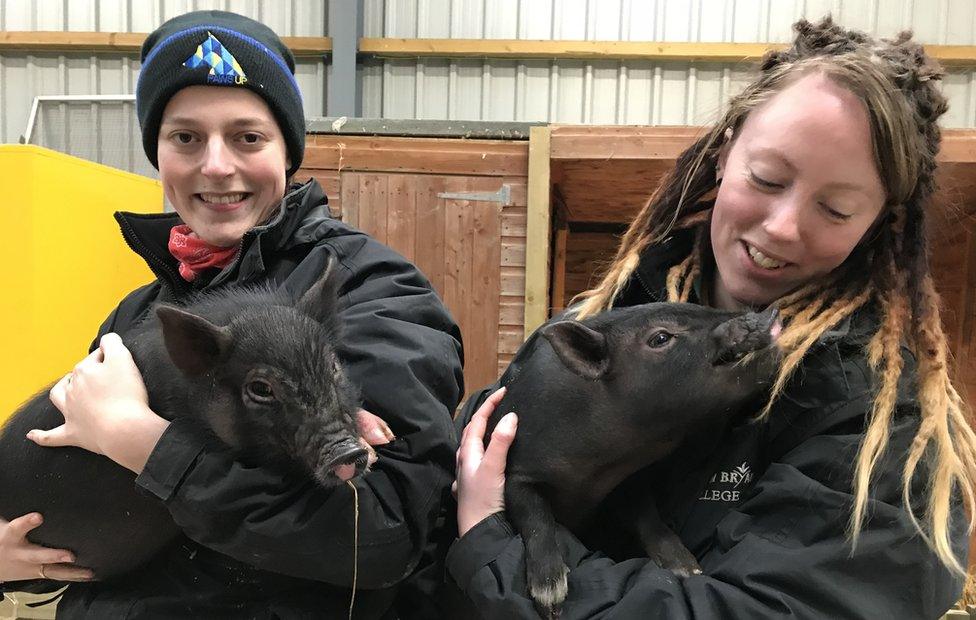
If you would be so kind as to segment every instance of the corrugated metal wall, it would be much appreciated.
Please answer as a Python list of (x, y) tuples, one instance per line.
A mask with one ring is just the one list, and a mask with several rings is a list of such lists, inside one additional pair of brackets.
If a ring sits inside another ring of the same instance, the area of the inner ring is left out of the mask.
[[(170, 17), (192, 10), (219, 9), (237, 12), (262, 21), (283, 36), (325, 36), (327, 3), (323, 0), (28, 0), (0, 0), (0, 30), (148, 32)], [(0, 55), (0, 142), (17, 142), (24, 132), (34, 95), (64, 95), (133, 94), (140, 65), (137, 54), (21, 54), (6, 52)], [(137, 169), (143, 159), (133, 104), (83, 104), (44, 105), (41, 111), (40, 143), (74, 154), (145, 173), (152, 169)], [(304, 96), (306, 117), (322, 116), (325, 112), (327, 68), (325, 59), (298, 59), (296, 74)], [(101, 151), (111, 145), (121, 152), (134, 153), (135, 160), (131, 165), (117, 164), (118, 155)]]
[[(791, 38), (790, 24), (803, 15), (812, 20), (830, 12), (843, 25), (890, 37), (903, 28), (913, 28), (919, 41), (935, 44), (976, 44), (976, 1), (962, 0), (365, 0), (365, 37), (554, 39), (740, 42), (785, 42)], [(508, 120), (606, 124), (704, 124), (712, 121), (728, 97), (750, 80), (749, 66), (670, 62), (598, 61), (417, 60), (393, 59), (373, 61), (364, 68), (364, 116), (394, 118), (440, 118), (470, 120)], [(948, 127), (976, 127), (976, 90), (973, 71), (949, 74), (944, 84), (952, 104), (943, 124)]]
[[(976, 44), (976, 1), (965, 0), (364, 0), (365, 36), (408, 37), (768, 42), (788, 41), (791, 23), (800, 16), (815, 18), (831, 11), (841, 23), (886, 36), (911, 26), (923, 42), (943, 44)], [(505, 60), (368, 60), (361, 69), (365, 117), (440, 119), (546, 121), (565, 123), (670, 124), (703, 124), (712, 121), (728, 97), (751, 78), (751, 66), (670, 62)], [(0, 0), (0, 30), (148, 31), (166, 19), (189, 10), (215, 8), (236, 11), (263, 21), (283, 35), (318, 36), (325, 35), (328, 0)], [(7, 54), (0, 55), (0, 142), (16, 142), (24, 131), (33, 96), (43, 94), (132, 94), (139, 69), (138, 56), (111, 54)], [(141, 159), (132, 105), (60, 104), (42, 108), (42, 140), (57, 147), (89, 157), (113, 144)], [(972, 70), (950, 73), (944, 85), (952, 104), (943, 124), (948, 127), (976, 127), (976, 86)], [(328, 70), (324, 60), (302, 59), (297, 70), (308, 117), (324, 116)]]

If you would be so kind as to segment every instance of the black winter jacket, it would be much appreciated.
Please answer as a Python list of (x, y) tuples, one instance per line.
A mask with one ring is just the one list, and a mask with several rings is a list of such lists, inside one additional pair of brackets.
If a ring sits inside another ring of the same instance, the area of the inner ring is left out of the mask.
[[(362, 390), (362, 407), (386, 420), (397, 440), (376, 450), (380, 457), (370, 473), (356, 482), (359, 498), (358, 590), (355, 601), (356, 618), (393, 617), (389, 609), (403, 579), (432, 560), (425, 555), (441, 505), (453, 478), (456, 441), (451, 416), (463, 393), (461, 336), (450, 315), (419, 270), (386, 246), (329, 216), (324, 193), (315, 181), (291, 188), (273, 221), (246, 232), (236, 261), (212, 277), (204, 289), (234, 284), (271, 284), (299, 297), (320, 275), (330, 253), (343, 273), (339, 305), (343, 339), (337, 350), (350, 380)], [(135, 484), (164, 503), (187, 537), (123, 582), (70, 585), (59, 604), (58, 618), (346, 618), (353, 577), (353, 508), (349, 493), (331, 493), (309, 480), (246, 465), (190, 425), (176, 420), (160, 439)], [(180, 300), (194, 289), (178, 275), (176, 262), (167, 250), (168, 230), (179, 221), (175, 214), (151, 215), (116, 214), (127, 243), (148, 263), (158, 280), (129, 294), (104, 322), (99, 333), (124, 333), (145, 316), (153, 302)]]
[[(902, 383), (888, 449), (872, 480), (869, 516), (853, 553), (845, 532), (853, 504), (852, 481), (854, 462), (873, 397), (872, 380), (862, 348), (877, 321), (864, 311), (826, 334), (808, 355), (764, 425), (746, 422), (733, 427), (706, 462), (654, 481), (662, 516), (697, 558), (704, 574), (681, 579), (644, 557), (616, 561), (588, 549), (568, 531), (560, 530), (560, 539), (568, 553), (569, 594), (560, 619), (602, 618), (641, 619), (653, 618), (740, 619), (789, 618), (841, 619), (852, 618), (939, 619), (961, 594), (962, 580), (947, 571), (916, 532), (901, 501), (901, 467), (917, 426), (917, 407), (911, 395), (912, 358), (907, 353), (905, 379)], [(448, 571), (485, 619), (538, 618), (524, 584), (524, 547), (502, 512), (486, 519), (453, 544), (448, 556)], [(617, 306), (665, 300), (664, 284), (667, 268), (687, 254), (691, 238), (678, 233), (665, 244), (647, 251)], [(958, 504), (954, 511), (956, 553), (966, 554), (965, 514)], [(467, 403), (458, 421), (465, 422), (491, 389)], [(925, 497), (921, 484), (916, 495)]]

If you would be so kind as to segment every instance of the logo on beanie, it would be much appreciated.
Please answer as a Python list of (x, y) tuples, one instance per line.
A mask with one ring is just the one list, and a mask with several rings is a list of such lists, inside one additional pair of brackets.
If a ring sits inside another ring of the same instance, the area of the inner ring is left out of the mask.
[(202, 66), (209, 66), (210, 70), (207, 77), (207, 82), (211, 84), (237, 84), (241, 85), (248, 82), (243, 70), (234, 57), (209, 31), (206, 40), (198, 46), (194, 54), (182, 64), (190, 69)]

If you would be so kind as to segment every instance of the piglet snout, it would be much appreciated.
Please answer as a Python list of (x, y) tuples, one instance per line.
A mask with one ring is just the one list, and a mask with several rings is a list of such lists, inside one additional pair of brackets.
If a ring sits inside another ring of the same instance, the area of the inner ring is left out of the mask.
[(365, 472), (371, 462), (369, 450), (359, 441), (347, 441), (335, 447), (331, 452), (330, 456), (319, 469), (317, 476), (321, 482), (327, 485), (332, 485), (339, 481), (347, 481)]
[(711, 360), (713, 365), (725, 365), (739, 361), (746, 355), (760, 350), (774, 344), (782, 331), (782, 326), (778, 310), (772, 306), (760, 313), (749, 313), (722, 323), (713, 331), (713, 337), (716, 344), (716, 348)]

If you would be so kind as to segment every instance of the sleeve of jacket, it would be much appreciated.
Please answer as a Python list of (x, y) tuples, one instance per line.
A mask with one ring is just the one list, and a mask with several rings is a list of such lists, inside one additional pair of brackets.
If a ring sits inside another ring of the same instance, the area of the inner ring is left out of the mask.
[[(854, 553), (844, 531), (854, 502), (850, 489), (852, 463), (860, 443), (863, 416), (827, 416), (845, 420), (818, 430), (772, 462), (746, 499), (718, 523), (711, 546), (698, 556), (704, 574), (681, 579), (644, 558), (615, 562), (587, 550), (568, 531), (560, 534), (568, 553), (569, 593), (560, 618), (615, 618), (939, 618), (960, 596), (963, 580), (949, 573), (917, 534), (900, 502), (900, 464), (917, 426), (907, 415), (894, 426), (887, 458), (879, 464), (867, 520)], [(524, 584), (524, 549), (521, 539), (501, 515), (491, 516), (454, 543), (448, 557), (448, 570), (486, 619), (537, 618)], [(965, 513), (957, 504), (954, 514), (954, 541), (957, 552), (966, 555)], [(863, 401), (849, 406), (864, 407)]]
[[(337, 252), (348, 277), (341, 290), (339, 318), (344, 336), (339, 351), (350, 379), (362, 390), (363, 407), (387, 420), (397, 440), (377, 449), (380, 457), (369, 474), (357, 480), (359, 525), (358, 586), (368, 588), (384, 587), (400, 581), (414, 569), (437, 517), (439, 502), (452, 480), (457, 443), (451, 417), (463, 390), (460, 335), (448, 312), (418, 270), (399, 256), (370, 239), (356, 251)], [(254, 468), (234, 459), (227, 451), (211, 444), (192, 426), (177, 420), (163, 435), (136, 483), (166, 502), (176, 524), (194, 541), (256, 567), (347, 587), (353, 580), (355, 506), (351, 490), (343, 485), (331, 491), (267, 468)]]

